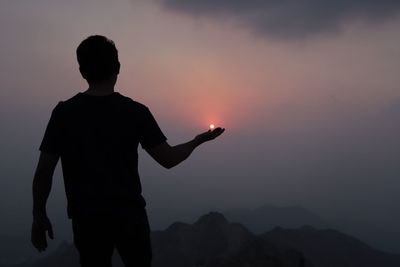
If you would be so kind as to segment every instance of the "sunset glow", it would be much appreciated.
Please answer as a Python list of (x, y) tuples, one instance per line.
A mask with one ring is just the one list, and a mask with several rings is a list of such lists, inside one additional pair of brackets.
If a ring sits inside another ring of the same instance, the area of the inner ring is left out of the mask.
[[(0, 120), (3, 126), (1, 130), (0, 211), (5, 214), (0, 221), (0, 245), (9, 246), (9, 233), (17, 234), (15, 243), (32, 223), (32, 203), (29, 189), (40, 154), (39, 148), (53, 111), (60, 101), (64, 102), (89, 88), (79, 69), (76, 52), (78, 46), (88, 35), (104, 35), (115, 43), (118, 53), (120, 68), (114, 90), (148, 109), (170, 146), (185, 144), (200, 135), (210, 141), (194, 150), (190, 157), (177, 167), (167, 171), (140, 144), (113, 138), (111, 143), (137, 152), (138, 160), (128, 168), (133, 168), (137, 164), (152, 226), (156, 230), (165, 229), (176, 220), (195, 220), (194, 216), (209, 211), (247, 210), (253, 214), (264, 211), (261, 207), (298, 207), (311, 210), (313, 227), (342, 225), (344, 230), (355, 230), (357, 236), (388, 252), (395, 252), (400, 263), (400, 212), (400, 167), (398, 163), (400, 124), (400, 76), (397, 71), (400, 67), (400, 1), (331, 1), (324, 5), (325, 1), (238, 1), (186, 0), (38, 1), (3, 1), (0, 10), (0, 30), (7, 38), (1, 38), (0, 82)], [(63, 212), (67, 202), (60, 165), (54, 175), (54, 190), (49, 201), (49, 216), (57, 227), (58, 240), (70, 240), (70, 223)], [(130, 131), (137, 130), (142, 142), (152, 137), (134, 127), (146, 124), (132, 112), (132, 120), (114, 117), (104, 109), (99, 115), (93, 111), (93, 116), (104, 115), (104, 121), (113, 120), (115, 135), (124, 137), (132, 132), (117, 133), (124, 128), (119, 123), (129, 123)], [(9, 255), (0, 255), (0, 266), (13, 266), (32, 254), (24, 246), (21, 251), (13, 251), (16, 263), (8, 263)], [(124, 171), (115, 170), (126, 163), (119, 152), (108, 156), (114, 169), (107, 172), (107, 180)], [(92, 134), (100, 134), (107, 141), (109, 137), (100, 127), (98, 131), (86, 132), (89, 142)], [(109, 146), (105, 143), (83, 147), (101, 151)], [(91, 124), (91, 117), (78, 117)], [(109, 166), (99, 166), (98, 172)], [(287, 226), (298, 227), (290, 222)]]

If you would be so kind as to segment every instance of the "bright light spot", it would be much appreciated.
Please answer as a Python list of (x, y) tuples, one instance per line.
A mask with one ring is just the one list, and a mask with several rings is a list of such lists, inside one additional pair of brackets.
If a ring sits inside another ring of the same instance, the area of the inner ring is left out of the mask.
[(210, 124), (209, 126), (210, 130), (212, 130), (216, 127), (215, 126), (214, 124)]

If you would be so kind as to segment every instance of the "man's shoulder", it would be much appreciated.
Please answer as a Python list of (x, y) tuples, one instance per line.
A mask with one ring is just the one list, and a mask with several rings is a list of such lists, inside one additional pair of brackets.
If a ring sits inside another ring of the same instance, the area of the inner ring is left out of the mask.
[(75, 106), (81, 102), (80, 99), (80, 93), (79, 93), (68, 99), (59, 101), (55, 108), (54, 109), (55, 112), (64, 112), (71, 108)]
[(140, 109), (138, 110), (142, 110), (149, 109), (145, 105), (137, 101), (136, 101), (129, 97), (121, 94), (119, 93), (115, 93), (117, 101), (121, 102), (120, 103), (125, 105), (131, 108)]
[[(137, 101), (136, 101), (129, 97), (116, 92), (111, 96), (113, 104), (121, 108), (126, 109), (132, 110), (138, 112), (145, 112), (149, 109), (147, 106)], [(66, 100), (60, 101), (56, 106), (55, 110), (62, 112), (64, 112), (72, 109), (73, 110), (86, 105), (87, 104), (84, 93), (79, 93)]]

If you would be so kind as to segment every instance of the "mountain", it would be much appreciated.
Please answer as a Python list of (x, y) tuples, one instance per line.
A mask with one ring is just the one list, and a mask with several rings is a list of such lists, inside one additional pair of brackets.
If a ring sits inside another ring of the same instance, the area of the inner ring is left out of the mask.
[[(153, 256), (153, 267), (167, 267), (171, 266), (178, 267), (245, 267), (298, 267), (300, 262), (304, 261), (302, 254), (292, 249), (282, 249), (263, 241), (260, 237), (253, 234), (242, 225), (235, 223), (229, 223), (222, 214), (213, 212), (199, 218), (194, 224), (187, 224), (178, 222), (173, 224), (165, 230), (152, 232)], [(35, 261), (13, 266), (11, 267), (78, 267), (78, 256), (76, 251), (72, 244), (63, 243), (50, 255)], [(119, 259), (114, 259), (114, 267), (123, 267)]]
[[(278, 227), (259, 235), (252, 233), (241, 224), (229, 222), (221, 213), (212, 212), (201, 217), (192, 224), (177, 222), (171, 225), (165, 230), (152, 232), (153, 258), (153, 267), (268, 267), (373, 267), (389, 267), (400, 266), (400, 255), (385, 253), (371, 247), (359, 240), (335, 230), (319, 230), (310, 226), (292, 229)], [(38, 260), (11, 267), (51, 267), (55, 266), (62, 267), (78, 267), (78, 255), (73, 245), (64, 242), (51, 254)], [(114, 267), (122, 267), (121, 261), (116, 258), (114, 262)]]
[(375, 247), (388, 252), (396, 253), (400, 253), (400, 230), (393, 229), (393, 227), (384, 226), (369, 222), (363, 221), (352, 221), (347, 218), (343, 218), (340, 220), (336, 220), (332, 219), (332, 224), (333, 228), (345, 233), (349, 234), (367, 242)]
[(277, 226), (288, 228), (297, 228), (306, 225), (313, 226), (319, 228), (325, 228), (329, 225), (319, 217), (310, 211), (300, 206), (291, 206), (281, 207), (269, 205), (267, 205), (254, 209), (234, 209), (223, 212), (228, 220), (234, 222), (241, 223), (253, 232), (257, 234), (260, 234), (272, 229)]
[(400, 255), (387, 253), (375, 249), (355, 238), (334, 230), (318, 230), (309, 226), (305, 226), (298, 229), (285, 229), (278, 227), (262, 235), (263, 240), (276, 246), (284, 248), (291, 248), (302, 252), (304, 256), (313, 262), (317, 266), (344, 267), (356, 266), (371, 267), (391, 267), (400, 266)]
[[(219, 213), (213, 212), (203, 216), (193, 224), (176, 223), (172, 225), (164, 231), (157, 231), (153, 233), (153, 253), (154, 255), (153, 266), (157, 267), (166, 266), (182, 267), (197, 266), (211, 267), (224, 266), (272, 266), (299, 266), (302, 257), (301, 253), (294, 253), (290, 254), (286, 253), (286, 249), (282, 250), (274, 245), (268, 244), (253, 234), (240, 224), (234, 223), (229, 223), (223, 215)], [(289, 250), (293, 253), (293, 248)]]
[(202, 217), (192, 225), (183, 223), (174, 223), (164, 231), (157, 231), (153, 232), (152, 237), (154, 260), (154, 265), (157, 266), (163, 264), (167, 266), (191, 266), (201, 262), (205, 262), (209, 259), (229, 254), (237, 251), (242, 244), (247, 242), (254, 237), (249, 231), (239, 224), (229, 224), (223, 215), (218, 213), (211, 213)]
[(400, 239), (400, 232), (388, 227), (380, 226), (373, 223), (369, 223), (365, 221), (352, 221), (347, 218), (332, 218), (326, 221), (307, 209), (300, 206), (288, 206), (284, 207), (267, 205), (254, 209), (232, 209), (225, 212), (224, 213), (228, 220), (232, 222), (236, 222), (242, 224), (254, 233), (260, 234), (273, 229), (278, 226), (285, 228), (298, 228), (304, 226), (312, 226), (316, 228), (333, 228), (365, 241), (375, 247), (388, 252), (396, 253), (400, 253), (399, 241)]

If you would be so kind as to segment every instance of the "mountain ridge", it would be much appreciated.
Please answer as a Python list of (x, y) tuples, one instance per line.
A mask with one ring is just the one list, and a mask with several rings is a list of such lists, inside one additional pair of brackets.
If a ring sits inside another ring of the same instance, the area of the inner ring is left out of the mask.
[[(333, 229), (320, 229), (310, 226), (304, 226), (297, 228), (291, 228), (276, 227), (259, 235), (252, 232), (241, 224), (231, 222), (220, 212), (211, 212), (202, 216), (192, 224), (177, 222), (172, 224), (164, 230), (153, 231), (151, 236), (153, 247), (153, 267), (163, 267), (167, 266), (182, 267), (297, 267), (323, 267), (327, 266), (334, 267), (370, 267), (374, 266), (387, 267), (400, 266), (400, 255), (387, 253), (375, 249), (358, 239)], [(78, 267), (78, 256), (72, 244), (62, 243), (54, 253), (36, 261), (17, 265), (11, 267), (48, 267), (52, 266), (67, 267)], [(117, 257), (114, 261), (114, 267), (123, 266)]]

